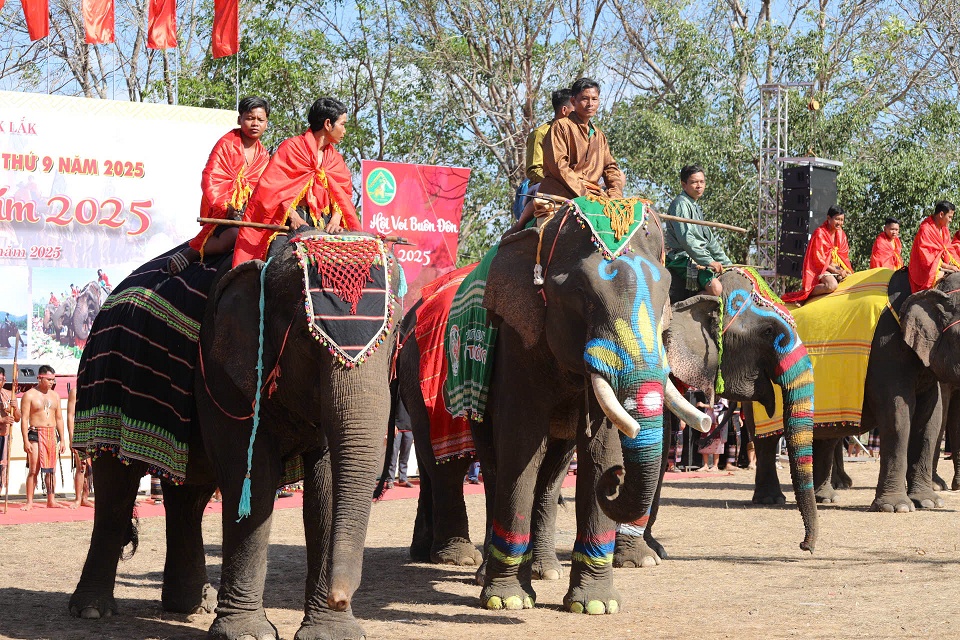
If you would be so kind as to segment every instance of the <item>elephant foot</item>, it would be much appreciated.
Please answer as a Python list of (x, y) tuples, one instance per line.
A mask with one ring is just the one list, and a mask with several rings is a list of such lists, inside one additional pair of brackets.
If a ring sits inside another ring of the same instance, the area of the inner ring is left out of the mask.
[(208, 640), (279, 640), (279, 635), (275, 626), (267, 619), (264, 611), (261, 608), (258, 612), (246, 613), (239, 613), (227, 615), (219, 615), (208, 630)]
[(593, 615), (606, 614), (613, 614), (619, 611), (621, 598), (617, 590), (611, 586), (594, 585), (596, 586), (583, 586), (571, 587), (565, 596), (563, 602), (565, 610), (574, 613), (585, 613)]
[(419, 539), (415, 538), (412, 543), (409, 549), (410, 560), (414, 562), (431, 563), (431, 543), (429, 539)]
[(909, 496), (904, 492), (899, 494), (885, 494), (878, 497), (874, 500), (870, 507), (871, 512), (902, 513), (913, 512), (915, 508), (913, 503)]
[(764, 505), (781, 505), (786, 504), (786, 497), (778, 487), (769, 489), (757, 487), (752, 499), (753, 504)]
[(339, 612), (324, 610), (306, 616), (293, 640), (360, 640), (366, 637), (363, 629), (350, 612)]
[(217, 605), (217, 590), (207, 582), (198, 590), (179, 589), (174, 591), (170, 588), (171, 594), (165, 587), (162, 593), (162, 606), (165, 611), (177, 613), (196, 614), (213, 613)]
[[(646, 568), (660, 565), (662, 561), (662, 556), (650, 546), (644, 538), (639, 536), (634, 536), (618, 533), (616, 537), (613, 562), (613, 566), (617, 568)], [(652, 543), (661, 546), (655, 540), (651, 538)]]
[(818, 504), (837, 504), (840, 502), (839, 495), (829, 483), (815, 492), (815, 499)]
[(436, 564), (462, 566), (479, 566), (482, 562), (482, 556), (473, 544), (467, 539), (457, 537), (446, 541), (441, 545), (434, 548), (430, 554), (430, 561)]
[(942, 508), (945, 504), (942, 498), (933, 490), (927, 489), (909, 493), (908, 496), (916, 508), (923, 509)]
[(482, 591), (480, 598), (481, 606), (489, 610), (513, 610), (530, 609), (534, 607), (536, 600), (536, 593), (529, 584), (523, 585), (517, 580), (502, 579), (485, 586)]
[(561, 564), (554, 553), (542, 558), (536, 556), (533, 561), (531, 570), (533, 579), (549, 581), (558, 580), (563, 577), (563, 569)]
[(960, 491), (960, 475), (955, 475), (952, 481), (950, 491)]
[(852, 478), (844, 472), (838, 473), (836, 469), (834, 469), (831, 479), (832, 488), (839, 490), (846, 490), (853, 487), (853, 483)]
[(84, 589), (78, 588), (69, 600), (69, 610), (71, 615), (83, 619), (99, 619), (109, 617), (116, 613), (117, 609), (116, 602), (112, 593), (98, 593)]
[(486, 575), (488, 563), (485, 558), (482, 563), (478, 568), (475, 574), (475, 581), (477, 585), (483, 587), (486, 583)]
[(934, 473), (932, 479), (932, 486), (934, 491), (947, 491), (947, 484), (945, 480), (936, 473)]

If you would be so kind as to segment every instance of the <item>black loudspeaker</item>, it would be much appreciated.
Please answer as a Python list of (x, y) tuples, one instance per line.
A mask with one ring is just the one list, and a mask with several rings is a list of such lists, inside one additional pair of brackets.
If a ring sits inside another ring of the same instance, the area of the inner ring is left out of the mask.
[(800, 278), (802, 275), (802, 268), (804, 255), (779, 254), (777, 264), (777, 274), (779, 275)]
[(779, 246), (781, 254), (798, 256), (803, 257), (810, 237), (809, 233), (801, 233), (781, 232)]
[(783, 189), (781, 193), (780, 225), (781, 231), (778, 241), (779, 257), (776, 272), (780, 275), (801, 277), (803, 259), (811, 233), (826, 220), (828, 209), (837, 203), (837, 174), (834, 169), (808, 165), (783, 168)]
[[(818, 226), (813, 224), (813, 212), (806, 210), (795, 211), (789, 210), (782, 210), (781, 215), (781, 233), (797, 233), (808, 234)], [(823, 223), (821, 221), (817, 224)]]

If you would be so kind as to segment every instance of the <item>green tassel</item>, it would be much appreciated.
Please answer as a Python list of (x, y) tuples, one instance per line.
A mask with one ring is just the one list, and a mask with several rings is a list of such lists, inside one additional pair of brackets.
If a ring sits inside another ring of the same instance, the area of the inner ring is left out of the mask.
[(241, 496), (238, 511), (238, 522), (251, 514), (251, 480), (248, 472), (243, 482)]
[(720, 366), (723, 356), (723, 324), (724, 300), (721, 295), (718, 312), (717, 335), (718, 359), (718, 363), (717, 376), (715, 384), (715, 391), (717, 395), (723, 394), (725, 388), (725, 384), (722, 375)]

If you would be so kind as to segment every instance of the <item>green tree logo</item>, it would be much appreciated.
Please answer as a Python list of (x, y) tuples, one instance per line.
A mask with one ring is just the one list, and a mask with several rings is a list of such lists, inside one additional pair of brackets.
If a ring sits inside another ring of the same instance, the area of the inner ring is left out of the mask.
[(396, 194), (396, 181), (392, 173), (388, 170), (384, 168), (376, 168), (368, 176), (365, 187), (369, 198), (377, 205), (384, 206), (390, 203), (394, 198)]

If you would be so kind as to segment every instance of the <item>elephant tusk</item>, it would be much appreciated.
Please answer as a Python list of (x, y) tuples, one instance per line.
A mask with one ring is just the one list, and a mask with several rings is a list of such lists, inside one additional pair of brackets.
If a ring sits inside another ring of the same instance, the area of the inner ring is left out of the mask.
[(625, 435), (630, 438), (634, 438), (639, 434), (640, 428), (638, 423), (629, 414), (619, 402), (610, 384), (599, 374), (593, 373), (591, 377), (592, 387), (599, 403), (607, 418)]
[(704, 433), (708, 432), (712, 425), (712, 419), (707, 415), (689, 403), (677, 389), (668, 377), (665, 387), (665, 404), (670, 411), (688, 425), (697, 430)]

